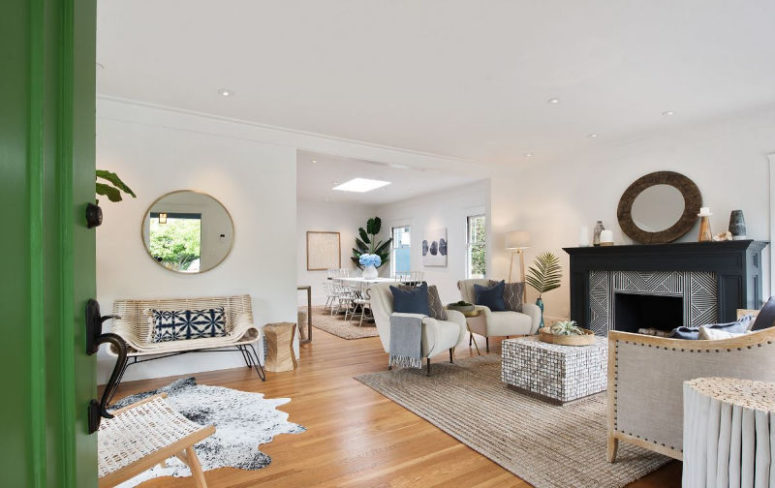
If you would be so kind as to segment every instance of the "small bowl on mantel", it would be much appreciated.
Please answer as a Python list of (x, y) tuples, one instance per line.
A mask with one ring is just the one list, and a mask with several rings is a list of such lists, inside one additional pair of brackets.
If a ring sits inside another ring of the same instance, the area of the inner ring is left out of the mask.
[(549, 327), (545, 327), (539, 330), (539, 340), (552, 344), (568, 346), (585, 346), (595, 344), (595, 336), (594, 332), (588, 329), (580, 329), (585, 333), (582, 335), (556, 335), (552, 334)]

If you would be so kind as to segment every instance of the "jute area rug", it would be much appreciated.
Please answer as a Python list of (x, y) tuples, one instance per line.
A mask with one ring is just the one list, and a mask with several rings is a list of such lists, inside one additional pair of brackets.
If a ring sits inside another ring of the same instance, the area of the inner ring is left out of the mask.
[(335, 315), (331, 315), (329, 311), (323, 307), (312, 307), (312, 325), (316, 328), (337, 336), (341, 338), (350, 340), (371, 337), (377, 337), (378, 333), (374, 322), (364, 319), (363, 326), (359, 326), (357, 318), (352, 320), (344, 320), (344, 314)]
[(605, 392), (559, 407), (512, 390), (500, 381), (500, 356), (488, 355), (458, 361), (454, 364), (440, 363), (433, 364), (431, 377), (425, 376), (424, 370), (404, 369), (361, 375), (356, 379), (435, 425), (471, 448), (538, 488), (600, 487), (619, 488), (646, 475), (668, 462), (669, 458), (626, 443), (620, 443), (616, 464), (606, 462), (607, 397)]

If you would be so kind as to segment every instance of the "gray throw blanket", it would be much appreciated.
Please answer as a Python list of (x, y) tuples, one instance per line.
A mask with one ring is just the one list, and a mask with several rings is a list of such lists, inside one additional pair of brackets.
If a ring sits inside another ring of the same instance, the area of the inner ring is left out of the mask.
[(403, 367), (422, 368), (422, 363), (421, 340), (423, 315), (415, 314), (405, 314), (395, 313), (390, 316), (390, 351), (389, 366)]

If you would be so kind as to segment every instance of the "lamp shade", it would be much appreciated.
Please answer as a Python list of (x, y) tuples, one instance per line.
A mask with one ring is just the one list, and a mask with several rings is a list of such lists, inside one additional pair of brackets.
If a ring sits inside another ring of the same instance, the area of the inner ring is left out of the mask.
[(512, 231), (506, 234), (505, 245), (506, 249), (512, 250), (515, 249), (520, 249), (528, 247), (530, 236), (529, 232), (525, 231), (518, 230)]

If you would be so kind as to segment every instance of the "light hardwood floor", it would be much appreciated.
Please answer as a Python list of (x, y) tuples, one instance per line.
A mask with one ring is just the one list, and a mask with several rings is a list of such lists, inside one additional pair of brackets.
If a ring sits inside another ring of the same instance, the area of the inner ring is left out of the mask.
[[(229, 468), (205, 472), (210, 487), (362, 487), (376, 488), (383, 487), (526, 487), (531, 486), (414, 414), (354, 380), (354, 375), (386, 369), (387, 358), (377, 337), (347, 341), (315, 329), (312, 344), (303, 345), (299, 367), (293, 372), (267, 374), (267, 380), (264, 384), (248, 368), (242, 368), (195, 374), (198, 383), (224, 386), (247, 391), (263, 392), (266, 397), (288, 397), (293, 400), (279, 409), (290, 413), (290, 420), (306, 427), (306, 433), (282, 435), (260, 449), (273, 458), (271, 466), (257, 471), (243, 471)], [(680, 486), (681, 464), (674, 462), (629, 486), (640, 488), (667, 488)], [(117, 397), (163, 386), (175, 378), (169, 378), (123, 383)], [(142, 487), (193, 487), (191, 479), (162, 478), (145, 483)], [(465, 345), (458, 348), (456, 358), (468, 357), (472, 351)], [(445, 361), (446, 352), (436, 360)], [(493, 349), (500, 350), (497, 340)]]

